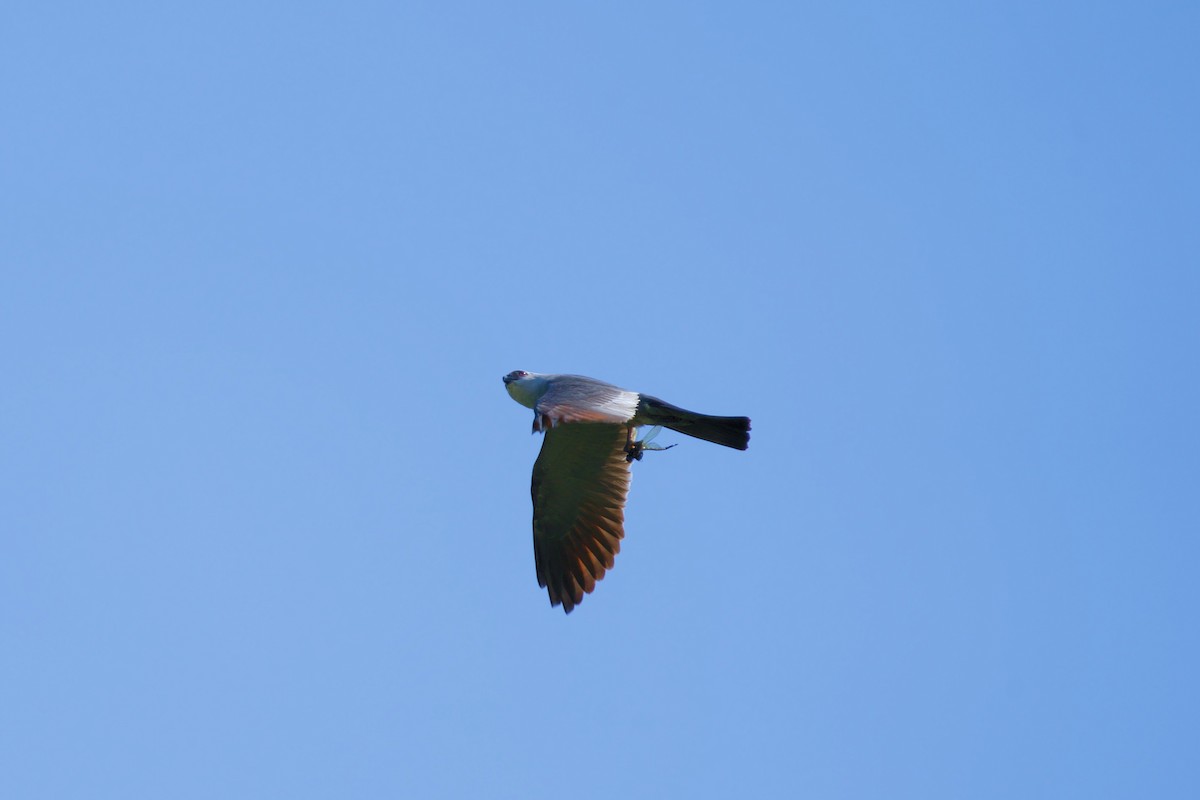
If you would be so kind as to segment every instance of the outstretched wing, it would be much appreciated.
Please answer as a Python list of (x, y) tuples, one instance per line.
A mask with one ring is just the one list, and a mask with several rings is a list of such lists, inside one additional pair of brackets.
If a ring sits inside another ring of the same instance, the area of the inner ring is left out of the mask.
[(547, 429), (540, 453), (533, 469), (532, 485), (534, 553), (539, 585), (547, 589), (552, 606), (562, 605), (567, 614), (573, 609), (613, 565), (623, 537), (623, 510), (630, 483), (630, 465), (626, 458), (627, 426), (618, 424), (574, 423)]
[(572, 375), (553, 375), (550, 379), (546, 390), (535, 406), (534, 430), (547, 430), (560, 424), (570, 422), (617, 423), (629, 422), (638, 408), (639, 395), (604, 382), (582, 376)]

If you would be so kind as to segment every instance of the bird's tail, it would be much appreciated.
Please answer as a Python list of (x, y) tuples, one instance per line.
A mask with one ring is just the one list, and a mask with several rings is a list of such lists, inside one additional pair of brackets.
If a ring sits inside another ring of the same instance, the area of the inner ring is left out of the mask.
[(660, 425), (684, 434), (736, 449), (747, 450), (750, 427), (750, 418), (744, 417), (710, 416), (689, 411), (672, 405), (654, 397), (642, 394), (634, 417), (637, 424)]

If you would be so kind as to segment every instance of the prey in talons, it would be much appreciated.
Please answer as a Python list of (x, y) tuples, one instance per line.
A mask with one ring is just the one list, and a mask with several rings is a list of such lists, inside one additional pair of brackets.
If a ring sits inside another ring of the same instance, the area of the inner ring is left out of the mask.
[(629, 427), (629, 440), (626, 447), (626, 462), (642, 459), (645, 451), (663, 451), (676, 446), (676, 444), (664, 446), (651, 442), (663, 428), (656, 425), (639, 440), (633, 440), (634, 428)]

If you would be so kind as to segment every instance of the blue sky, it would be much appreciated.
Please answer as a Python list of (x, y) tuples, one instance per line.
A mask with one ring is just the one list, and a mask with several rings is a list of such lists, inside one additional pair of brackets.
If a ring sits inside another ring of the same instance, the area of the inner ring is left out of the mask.
[[(0, 795), (25, 798), (496, 797), (1187, 797), (1200, 791), (1195, 495), (1197, 464), (1198, 13), (1184, 4), (242, 3), (35, 4), (6, 8), (0, 21), (0, 362), (6, 378), (0, 397)], [(511, 369), (588, 374), (698, 410), (754, 418), (746, 454), (663, 433), (680, 446), (635, 464), (623, 550), (612, 573), (570, 618), (550, 606), (535, 580), (529, 525), (530, 413), (507, 398), (499, 378)]]

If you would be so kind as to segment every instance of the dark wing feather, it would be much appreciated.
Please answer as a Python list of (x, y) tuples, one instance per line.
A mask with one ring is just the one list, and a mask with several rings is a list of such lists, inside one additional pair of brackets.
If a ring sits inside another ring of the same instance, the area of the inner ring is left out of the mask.
[(613, 565), (623, 534), (623, 510), (630, 483), (630, 464), (626, 459), (627, 425), (581, 422), (561, 425), (547, 430), (539, 456), (534, 466), (532, 482), (534, 552), (539, 585), (547, 589), (552, 606), (562, 605), (567, 614), (573, 609)]

